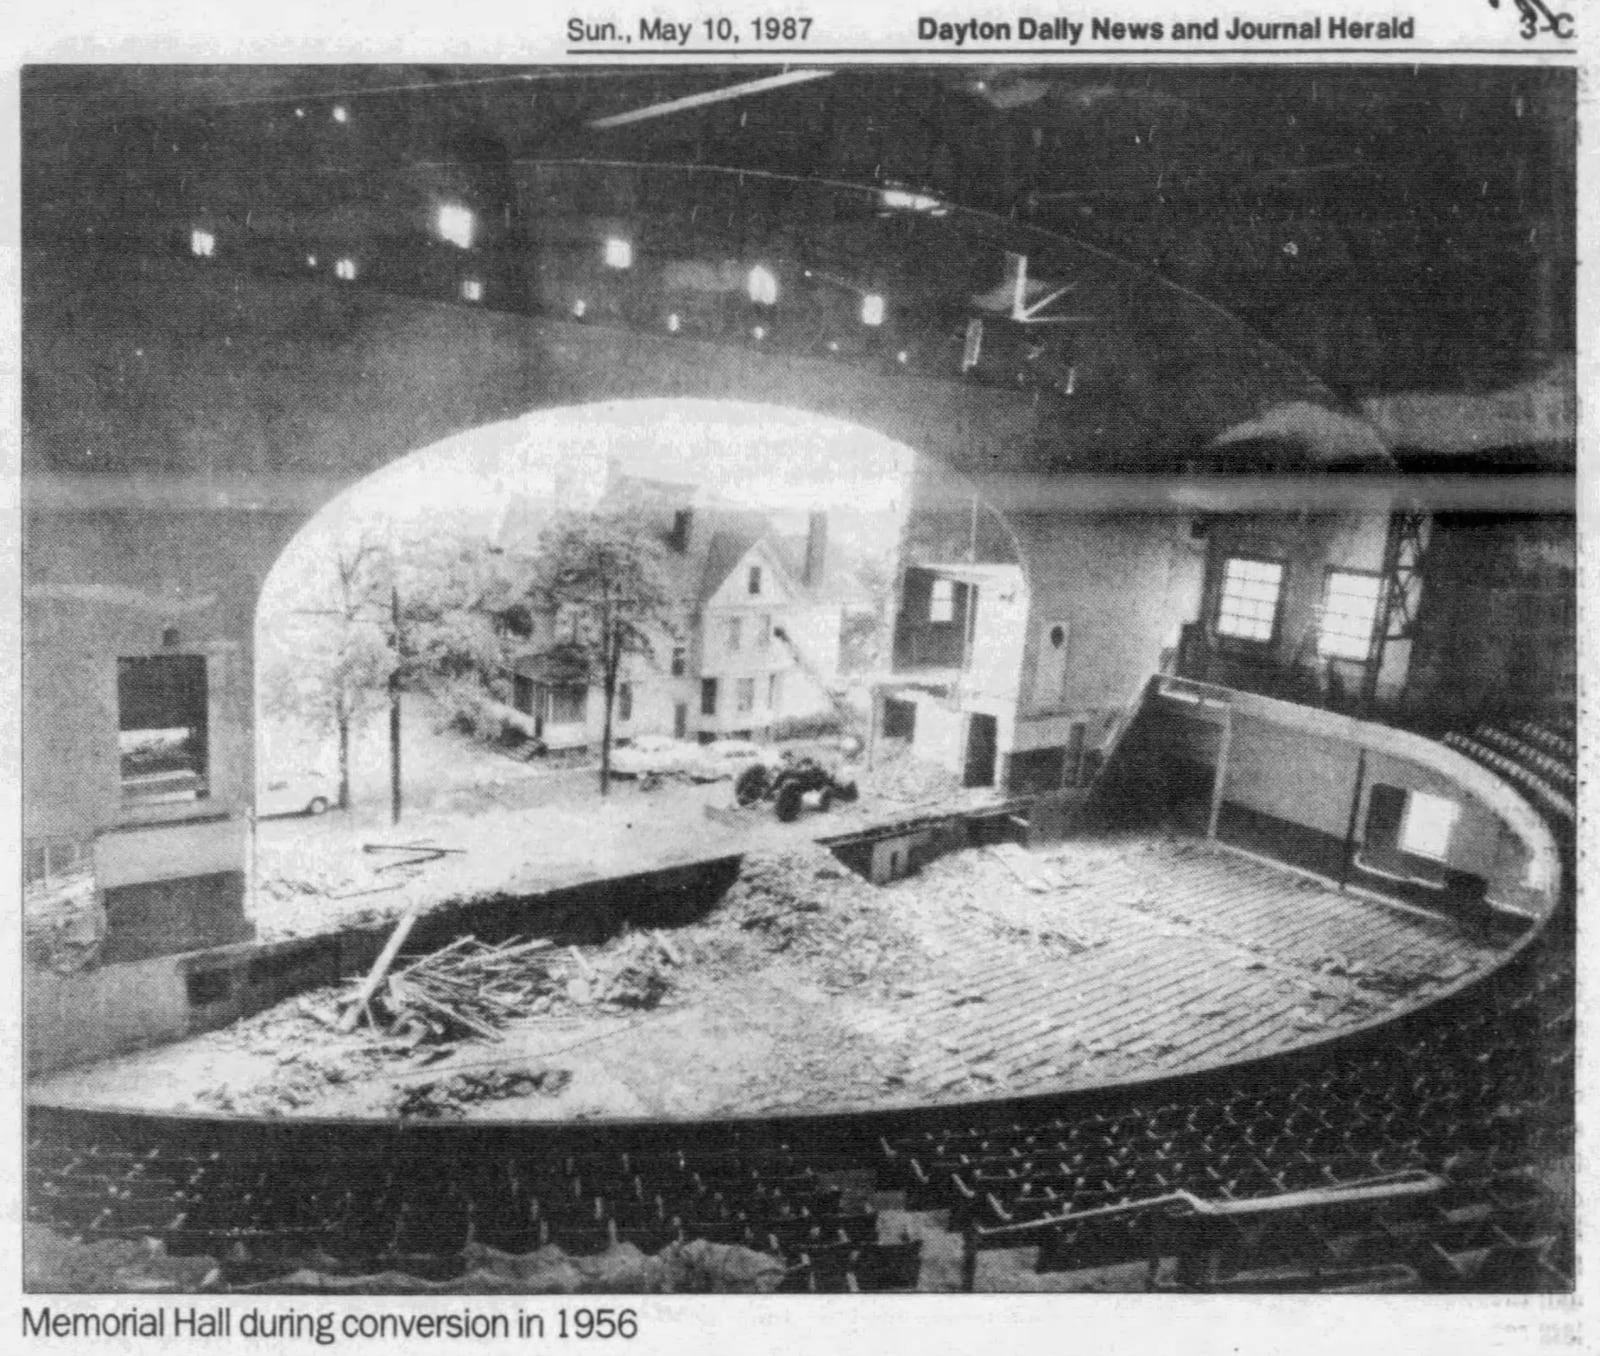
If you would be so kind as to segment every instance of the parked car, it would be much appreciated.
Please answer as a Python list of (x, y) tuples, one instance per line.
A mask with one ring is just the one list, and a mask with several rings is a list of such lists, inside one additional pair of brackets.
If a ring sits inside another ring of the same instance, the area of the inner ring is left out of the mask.
[(696, 780), (711, 781), (733, 778), (746, 768), (757, 765), (774, 768), (781, 762), (782, 756), (777, 750), (740, 739), (728, 739), (697, 747), (698, 758), (689, 771)]
[(275, 772), (259, 785), (256, 800), (256, 812), (258, 816), (301, 814), (314, 816), (323, 814), (338, 803), (337, 780), (333, 775), (310, 769), (298, 769), (285, 772)]
[(702, 752), (696, 745), (664, 735), (642, 735), (626, 745), (614, 748), (611, 755), (611, 773), (622, 778), (686, 773)]

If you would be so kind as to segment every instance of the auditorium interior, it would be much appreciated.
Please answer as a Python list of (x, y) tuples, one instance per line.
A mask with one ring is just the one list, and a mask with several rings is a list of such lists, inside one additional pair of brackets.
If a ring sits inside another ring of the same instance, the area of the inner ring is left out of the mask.
[[(1575, 1059), (1580, 770), (1576, 387), (1576, 73), (1554, 67), (28, 66), (21, 75), (22, 854), (28, 910), (25, 1284), (29, 1289), (314, 1293), (1098, 1291), (1179, 1293), (1570, 1293), (1576, 1282)], [(883, 651), (863, 687), (867, 753), (938, 771), (949, 796), (741, 829), (710, 801), (696, 842), (548, 883), (276, 935), (257, 912), (257, 603), (289, 544), (338, 497), (411, 454), (529, 416), (643, 403), (759, 405), (773, 428), (816, 417), (914, 452)], [(387, 967), (390, 1001), (438, 1002), (477, 973), (502, 976), (445, 1045), (353, 1028)], [(178, 732), (181, 753), (152, 778), (137, 743)], [(516, 954), (536, 957), (544, 987), (506, 988)]]

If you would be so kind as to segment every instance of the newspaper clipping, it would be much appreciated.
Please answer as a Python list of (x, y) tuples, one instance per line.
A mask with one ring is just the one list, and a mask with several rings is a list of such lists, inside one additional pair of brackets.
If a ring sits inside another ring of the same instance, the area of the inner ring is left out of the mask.
[(1059, 1350), (1575, 1352), (1586, 1348), (1579, 1030), (1582, 695), (1578, 422), (1581, 55), (1597, 17), (1572, 0), (1458, 0), (1422, 7), (1121, 0), (1092, 6), (584, 3), (562, 11), (294, 4), (261, 14), (93, 6), (29, 19), (15, 47), (14, 394), (6, 414), (17, 724), (5, 743), (20, 902), (8, 1039), (17, 1065), (5, 1324), (24, 1351), (882, 1351)]

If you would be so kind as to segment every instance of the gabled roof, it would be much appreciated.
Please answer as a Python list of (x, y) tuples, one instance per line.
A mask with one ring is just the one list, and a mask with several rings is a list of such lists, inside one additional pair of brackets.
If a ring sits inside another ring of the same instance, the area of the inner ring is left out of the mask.
[(770, 538), (764, 534), (752, 536), (745, 532), (729, 530), (715, 533), (709, 542), (697, 600), (702, 605), (710, 600), (742, 562), (758, 547), (765, 548), (765, 555), (786, 576), (785, 581), (796, 593), (803, 592), (797, 576), (793, 576), (788, 564), (774, 547)]

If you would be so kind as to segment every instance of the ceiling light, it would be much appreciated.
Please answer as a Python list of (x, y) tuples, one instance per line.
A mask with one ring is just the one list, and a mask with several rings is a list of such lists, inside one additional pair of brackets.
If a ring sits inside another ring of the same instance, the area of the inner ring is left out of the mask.
[(475, 231), (475, 217), (473, 212), (463, 205), (446, 203), (439, 207), (436, 218), (436, 228), (440, 238), (463, 249), (471, 248)]
[(631, 242), (620, 238), (608, 238), (604, 245), (604, 261), (608, 266), (618, 269), (628, 269), (634, 260)]
[(930, 195), (899, 188), (884, 188), (879, 195), (884, 208), (925, 212), (932, 212), (942, 207), (940, 200)]
[(771, 270), (762, 265), (757, 265), (750, 270), (747, 281), (748, 294), (753, 302), (769, 306), (776, 304), (778, 296), (778, 280)]

